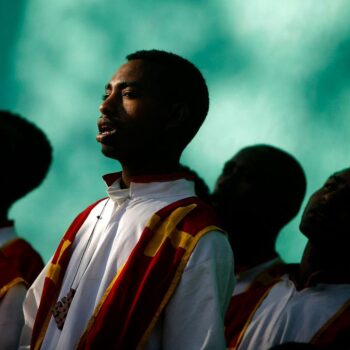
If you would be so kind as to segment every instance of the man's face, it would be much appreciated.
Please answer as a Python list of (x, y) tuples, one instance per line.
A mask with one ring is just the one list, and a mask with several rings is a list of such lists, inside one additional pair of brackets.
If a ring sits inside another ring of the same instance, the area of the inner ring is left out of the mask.
[(162, 132), (167, 122), (166, 118), (168, 111), (168, 107), (161, 95), (161, 86), (157, 81), (157, 77), (148, 64), (141, 60), (132, 60), (121, 66), (106, 86), (105, 92), (100, 109), (101, 115), (98, 121), (98, 126), (99, 132), (95, 139), (102, 144), (102, 152), (107, 156), (118, 160), (122, 162), (135, 161), (142, 159), (143, 155), (150, 154), (158, 145), (162, 136)]
[(325, 244), (335, 242), (344, 242), (350, 239), (350, 169), (347, 169), (331, 176), (322, 187), (311, 196), (305, 209), (301, 220), (300, 229), (311, 241)]
[(258, 219), (266, 201), (264, 193), (266, 189), (263, 186), (264, 181), (259, 170), (261, 166), (257, 163), (253, 156), (245, 153), (239, 153), (225, 164), (223, 171), (217, 181), (213, 196), (213, 200), (217, 206), (225, 225), (229, 229), (231, 220), (234, 226), (239, 225), (249, 225), (250, 222)]

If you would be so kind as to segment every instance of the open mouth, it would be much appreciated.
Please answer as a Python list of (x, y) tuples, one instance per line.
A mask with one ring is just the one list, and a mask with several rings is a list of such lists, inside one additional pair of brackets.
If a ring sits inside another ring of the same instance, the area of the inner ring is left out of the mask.
[(101, 124), (103, 125), (99, 125), (99, 132), (96, 137), (96, 140), (99, 142), (103, 142), (105, 139), (110, 137), (111, 136), (116, 133), (116, 129), (115, 128), (111, 126), (106, 124)]
[(107, 125), (104, 125), (99, 128), (99, 133), (102, 135), (109, 135), (114, 133), (115, 131), (116, 133), (116, 129), (112, 127)]

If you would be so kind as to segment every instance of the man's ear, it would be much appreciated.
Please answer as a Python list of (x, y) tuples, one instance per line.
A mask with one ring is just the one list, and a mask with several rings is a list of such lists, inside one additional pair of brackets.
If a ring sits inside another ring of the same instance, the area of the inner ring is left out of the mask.
[(189, 108), (187, 104), (178, 102), (179, 103), (174, 103), (171, 107), (168, 120), (166, 127), (166, 130), (170, 131), (172, 130), (176, 130), (180, 128), (185, 126), (190, 116), (190, 112)]

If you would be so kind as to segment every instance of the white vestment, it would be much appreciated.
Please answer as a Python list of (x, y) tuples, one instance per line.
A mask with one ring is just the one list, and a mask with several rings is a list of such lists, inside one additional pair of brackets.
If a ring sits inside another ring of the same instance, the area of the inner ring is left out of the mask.
[(286, 274), (281, 281), (276, 284), (271, 290), (256, 312), (244, 334), (243, 338), (237, 350), (265, 350), (276, 345), (288, 342), (295, 342), (308, 343), (316, 333), (350, 298), (350, 284), (319, 284), (298, 291), (293, 283)]
[[(19, 283), (10, 288), (0, 302), (0, 350), (8, 350), (17, 349), (20, 335), (24, 322), (22, 306), (26, 293), (26, 288), (23, 283)], [(18, 238), (13, 225), (0, 228), (0, 249), (14, 239)]]
[[(73, 245), (73, 252), (62, 283), (59, 299), (66, 295), (73, 284), (76, 292), (65, 322), (64, 328), (60, 332), (52, 316), (41, 349), (62, 350), (74, 349), (85, 329), (88, 321), (110, 282), (126, 261), (139, 239), (149, 218), (156, 212), (171, 203), (195, 195), (193, 182), (183, 179), (173, 181), (162, 181), (146, 183), (132, 182), (129, 189), (120, 189), (119, 180), (115, 181), (107, 190), (109, 198), (99, 203), (91, 212), (78, 232)], [(149, 339), (146, 349), (184, 350), (203, 349), (225, 349), (223, 318), (234, 286), (232, 252), (226, 237), (221, 232), (212, 231), (201, 238), (188, 262), (176, 291), (168, 304)], [(47, 265), (28, 292), (24, 306), (25, 324), (21, 339), (21, 349), (29, 348), (32, 329), (41, 296)], [(95, 224), (96, 228), (82, 260), (82, 255)], [(102, 216), (98, 221), (97, 216)]]
[(264, 271), (268, 270), (268, 269), (277, 264), (282, 262), (282, 261), (279, 257), (274, 259), (273, 259), (253, 267), (241, 273), (236, 275), (236, 283), (235, 288), (233, 294), (233, 296), (240, 294), (247, 291), (258, 275)]

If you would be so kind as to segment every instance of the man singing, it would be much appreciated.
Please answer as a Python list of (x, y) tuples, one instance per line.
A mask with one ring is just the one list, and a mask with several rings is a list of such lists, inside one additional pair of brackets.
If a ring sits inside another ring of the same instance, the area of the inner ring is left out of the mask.
[(209, 101), (206, 83), (198, 69), (188, 61), (174, 54), (155, 50), (132, 53), (107, 84), (100, 110), (97, 140), (101, 145), (103, 154), (119, 161), (122, 166), (122, 173), (105, 175), (108, 197), (91, 205), (76, 218), (65, 234), (53, 257), (29, 291), (24, 305), (25, 321), (21, 342), (23, 348), (44, 349), (137, 349), (225, 349), (223, 318), (233, 289), (233, 272), (232, 253), (225, 234), (217, 227), (217, 221), (212, 209), (195, 196), (193, 183), (188, 173), (179, 173), (179, 159), (183, 150), (195, 135), (204, 120), (208, 110)]

